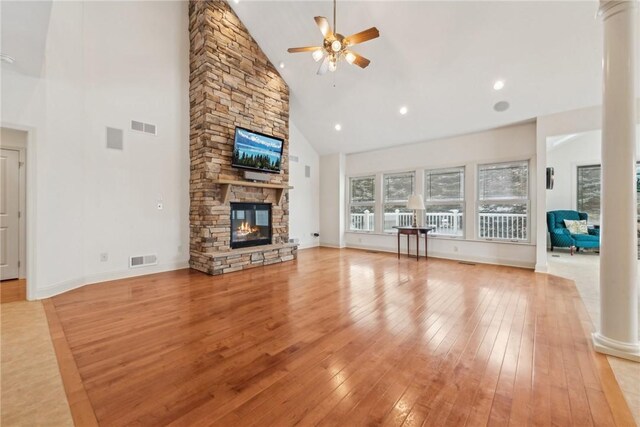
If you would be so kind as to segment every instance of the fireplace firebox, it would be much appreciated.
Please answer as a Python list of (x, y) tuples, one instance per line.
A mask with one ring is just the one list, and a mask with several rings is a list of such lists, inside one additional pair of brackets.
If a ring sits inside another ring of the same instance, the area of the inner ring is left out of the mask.
[(239, 248), (263, 245), (267, 245), (272, 243), (272, 221), (271, 204), (265, 203), (231, 203), (231, 239), (230, 244), (231, 248)]

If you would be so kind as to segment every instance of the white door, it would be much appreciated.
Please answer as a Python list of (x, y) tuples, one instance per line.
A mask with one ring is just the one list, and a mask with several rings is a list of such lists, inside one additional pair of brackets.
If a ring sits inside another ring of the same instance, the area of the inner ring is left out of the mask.
[(0, 158), (0, 276), (0, 280), (14, 279), (19, 277), (19, 190), (19, 152), (15, 150), (1, 149)]

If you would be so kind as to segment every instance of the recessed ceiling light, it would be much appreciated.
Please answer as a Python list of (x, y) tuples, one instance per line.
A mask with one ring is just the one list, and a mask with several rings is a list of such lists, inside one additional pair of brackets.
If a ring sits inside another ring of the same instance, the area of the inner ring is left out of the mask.
[(343, 127), (339, 124), (336, 124), (334, 127), (336, 131), (340, 131), (342, 128)]
[(0, 53), (0, 61), (12, 64), (15, 62), (15, 58), (12, 57), (8, 55)]
[(496, 112), (503, 112), (510, 108), (510, 104), (506, 101), (499, 101), (493, 107)]
[(402, 115), (406, 115), (408, 111), (408, 108), (405, 106), (403, 106), (399, 109), (399, 113)]
[(239, 0), (233, 0), (234, 2), (235, 3), (237, 4), (241, 1)]
[(284, 62), (280, 62), (279, 64), (279, 68), (283, 69), (284, 67), (285, 69), (285, 64)]
[(495, 81), (493, 86), (494, 90), (498, 91), (504, 88), (505, 82), (502, 80), (499, 80)]

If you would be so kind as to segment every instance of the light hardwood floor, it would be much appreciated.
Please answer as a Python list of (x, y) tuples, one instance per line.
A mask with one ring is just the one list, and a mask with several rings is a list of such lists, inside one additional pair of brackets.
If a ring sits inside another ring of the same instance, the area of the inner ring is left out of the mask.
[(26, 279), (15, 279), (13, 280), (0, 281), (0, 303), (7, 303), (19, 301), (26, 301)]
[(52, 344), (47, 325), (47, 318), (40, 301), (30, 302), (23, 301), (1, 304), (0, 312), (0, 423), (3, 427), (16, 426), (54, 426), (58, 427), (73, 426), (73, 422)]
[(56, 350), (67, 348), (67, 356), (58, 354), (70, 404), (79, 403), (73, 418), (95, 416), (100, 425), (314, 425), (517, 425), (633, 425), (633, 420), (605, 357), (593, 352), (589, 337), (592, 326), (573, 282), (521, 269), (482, 265), (471, 266), (433, 258), (418, 261), (389, 254), (321, 248), (302, 251), (296, 261), (215, 277), (185, 270), (88, 286), (54, 298), (46, 304)]

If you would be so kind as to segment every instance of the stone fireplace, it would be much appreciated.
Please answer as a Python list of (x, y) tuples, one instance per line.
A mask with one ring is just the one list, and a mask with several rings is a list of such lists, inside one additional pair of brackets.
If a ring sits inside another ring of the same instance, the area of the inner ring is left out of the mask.
[(272, 244), (271, 204), (267, 203), (232, 203), (230, 205), (231, 212), (230, 243), (231, 248), (239, 248), (266, 245)]
[[(189, 6), (190, 58), (190, 267), (211, 274), (221, 274), (294, 259), (297, 255), (297, 245), (289, 243), (289, 181), (288, 158), (289, 114), (289, 88), (226, 2), (221, 0), (207, 1), (190, 0)], [(271, 173), (268, 182), (254, 183), (245, 180), (242, 171), (231, 166), (235, 130), (237, 126), (284, 139), (280, 173)], [(233, 210), (237, 205), (269, 206), (269, 213), (250, 214), (246, 209)], [(264, 227), (266, 214), (270, 225), (268, 233)]]

